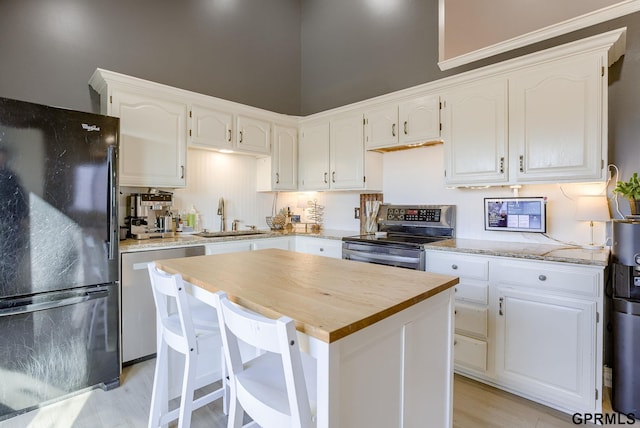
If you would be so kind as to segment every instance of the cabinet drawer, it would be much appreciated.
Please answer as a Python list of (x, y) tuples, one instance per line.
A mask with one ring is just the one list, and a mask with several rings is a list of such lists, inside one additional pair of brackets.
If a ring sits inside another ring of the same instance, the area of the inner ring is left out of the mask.
[(488, 280), (488, 260), (471, 256), (462, 255), (455, 253), (443, 253), (427, 252), (426, 259), (426, 271), (431, 272), (456, 276), (467, 279)]
[(559, 291), (588, 296), (597, 296), (602, 273), (602, 269), (595, 269), (587, 266), (569, 265), (564, 265), (541, 262), (502, 261), (492, 262), (491, 280), (502, 284), (517, 285), (548, 291)]
[(455, 308), (455, 328), (456, 332), (474, 335), (486, 338), (487, 336), (487, 326), (488, 308), (460, 303), (456, 303)]
[(485, 372), (487, 367), (487, 342), (457, 334), (454, 337), (454, 363), (457, 365), (479, 371)]
[(485, 305), (488, 304), (488, 282), (482, 282), (462, 279), (455, 287), (455, 296), (457, 300), (459, 300), (477, 303)]

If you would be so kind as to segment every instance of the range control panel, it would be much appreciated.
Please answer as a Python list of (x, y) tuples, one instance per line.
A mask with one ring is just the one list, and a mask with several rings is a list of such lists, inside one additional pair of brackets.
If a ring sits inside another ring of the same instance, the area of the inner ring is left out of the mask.
[(379, 225), (389, 226), (395, 228), (402, 226), (429, 227), (442, 227), (453, 228), (455, 224), (455, 215), (456, 207), (453, 205), (400, 205), (382, 204), (378, 212), (377, 220)]
[(440, 222), (441, 212), (442, 210), (438, 208), (391, 208), (387, 210), (386, 220), (395, 221), (407, 221), (430, 222)]

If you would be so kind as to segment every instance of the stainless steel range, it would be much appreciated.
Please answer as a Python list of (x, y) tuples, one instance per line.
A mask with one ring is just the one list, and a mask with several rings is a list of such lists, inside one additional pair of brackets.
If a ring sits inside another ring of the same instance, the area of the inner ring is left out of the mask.
[(424, 244), (455, 237), (455, 215), (456, 207), (452, 205), (396, 205), (384, 204), (380, 206), (377, 219), (378, 232), (365, 235), (342, 238), (342, 258), (350, 260), (381, 264), (420, 270), (425, 270), (425, 251)]

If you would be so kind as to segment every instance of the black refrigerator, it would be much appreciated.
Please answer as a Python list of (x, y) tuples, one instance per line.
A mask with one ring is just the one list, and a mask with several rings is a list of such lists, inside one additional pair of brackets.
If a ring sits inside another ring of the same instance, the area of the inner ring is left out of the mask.
[(118, 269), (117, 158), (119, 119), (8, 99), (0, 98), (0, 421), (94, 386), (110, 389), (119, 385), (120, 357)]

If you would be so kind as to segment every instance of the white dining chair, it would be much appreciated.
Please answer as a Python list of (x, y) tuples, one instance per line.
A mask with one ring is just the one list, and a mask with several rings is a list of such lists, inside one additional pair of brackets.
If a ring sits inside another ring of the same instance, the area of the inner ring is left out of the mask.
[[(226, 371), (222, 354), (222, 343), (216, 310), (212, 307), (196, 300), (185, 291), (185, 284), (180, 274), (170, 275), (159, 270), (154, 263), (149, 263), (148, 267), (157, 314), (158, 328), (157, 354), (148, 428), (166, 427), (168, 423), (178, 418), (178, 428), (186, 428), (190, 426), (192, 412), (220, 398), (227, 399), (228, 384), (226, 380)], [(169, 354), (170, 348), (183, 355), (184, 365), (179, 407), (169, 411), (169, 397), (170, 361)], [(217, 381), (221, 381), (222, 386), (194, 400), (194, 391)], [(205, 375), (201, 375), (203, 365), (217, 359), (220, 363), (220, 370), (206, 371)], [(204, 349), (210, 350), (213, 354), (203, 353)], [(222, 407), (226, 412), (226, 402)]]
[[(245, 411), (254, 421), (246, 426), (257, 424), (264, 428), (277, 428), (294, 427), (307, 428), (315, 426), (316, 403), (316, 361), (307, 354), (300, 352), (294, 321), (286, 316), (273, 320), (244, 309), (228, 300), (226, 293), (217, 292), (215, 298), (222, 335), (223, 346), (230, 380), (230, 393), (228, 427), (238, 428), (242, 426)], [(247, 362), (242, 362), (240, 347), (242, 341), (266, 352)]]

